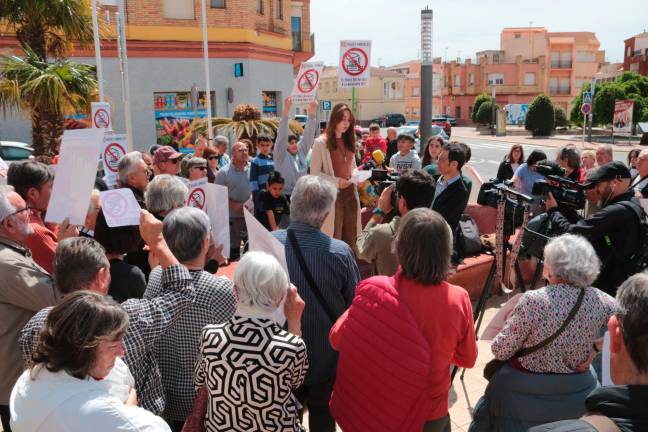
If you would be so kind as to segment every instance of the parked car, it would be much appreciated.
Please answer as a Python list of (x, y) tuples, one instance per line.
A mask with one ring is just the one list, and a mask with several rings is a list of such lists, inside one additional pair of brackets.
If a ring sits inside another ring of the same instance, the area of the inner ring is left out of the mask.
[(12, 141), (0, 141), (0, 156), (7, 164), (11, 164), (13, 162), (32, 158), (32, 156), (34, 149), (25, 143)]
[(302, 127), (304, 128), (306, 125), (308, 118), (308, 116), (306, 115), (295, 115), (294, 120), (301, 124)]
[(414, 126), (419, 127), (420, 123), (420, 121), (418, 120), (409, 120), (411, 121), (407, 121), (406, 126)]
[(449, 123), (450, 123), (452, 127), (455, 127), (457, 125), (456, 118), (453, 117), (446, 114), (442, 114), (437, 117), (445, 118)]
[(451, 130), (452, 126), (451, 123), (444, 117), (436, 116), (432, 118), (432, 124), (434, 125), (441, 126), (449, 138), (451, 135)]
[[(412, 133), (415, 137), (415, 148), (416, 152), (420, 154), (421, 150), (420, 137), (420, 129), (416, 126), (406, 126), (408, 125), (398, 128), (398, 134), (403, 133)], [(440, 136), (446, 144), (450, 139), (441, 126), (433, 125), (430, 132), (430, 137)]]
[(377, 123), (383, 127), (398, 127), (402, 126), (406, 124), (406, 119), (404, 115), (399, 113), (387, 113), (386, 115), (373, 119), (372, 122)]

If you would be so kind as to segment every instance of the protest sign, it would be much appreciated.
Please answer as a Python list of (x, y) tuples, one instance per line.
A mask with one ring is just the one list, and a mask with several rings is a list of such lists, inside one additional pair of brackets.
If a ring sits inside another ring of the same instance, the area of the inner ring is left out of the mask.
[[(270, 232), (246, 209), (244, 209), (244, 214), (249, 242), (249, 251), (258, 251), (267, 253), (275, 257), (286, 273), (287, 277), (289, 277), (284, 245), (272, 236)], [(283, 301), (273, 315), (273, 319), (282, 326), (285, 321), (284, 306)]]
[(91, 114), (92, 128), (112, 130), (112, 126), (111, 109), (110, 104), (106, 102), (91, 102)]
[(104, 180), (109, 188), (113, 188), (118, 182), (118, 163), (122, 156), (126, 155), (127, 143), (127, 136), (124, 134), (115, 134), (108, 132), (104, 135), (104, 139), (103, 141), (104, 147), (101, 153), (105, 175)]
[(100, 202), (107, 225), (112, 228), (115, 227), (139, 225), (140, 219), (140, 207), (131, 189), (127, 188), (121, 188), (107, 191), (100, 192)]
[(296, 104), (308, 104), (314, 99), (317, 93), (321, 73), (324, 67), (324, 62), (309, 62), (302, 64), (295, 80), (291, 94), (292, 102)]
[(342, 40), (340, 44), (339, 79), (339, 88), (368, 87), (370, 78), (370, 65), (371, 41), (365, 40)]
[(67, 130), (63, 133), (61, 148), (50, 200), (44, 222), (61, 223), (65, 218), (69, 218), (69, 222), (74, 225), (84, 225), (90, 198), (97, 172), (98, 155), (103, 145), (104, 129), (80, 129), (78, 130)]
[(203, 210), (210, 217), (213, 242), (215, 246), (223, 246), (222, 255), (229, 259), (230, 247), (229, 216), (228, 197), (228, 192), (227, 187), (208, 183), (206, 179), (200, 179), (187, 184), (189, 191), (187, 205), (193, 207)]

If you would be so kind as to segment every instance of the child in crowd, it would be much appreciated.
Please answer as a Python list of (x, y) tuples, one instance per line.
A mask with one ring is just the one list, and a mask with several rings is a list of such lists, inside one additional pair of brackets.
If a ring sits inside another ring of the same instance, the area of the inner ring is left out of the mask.
[(369, 136), (365, 142), (365, 152), (364, 157), (362, 161), (363, 164), (371, 159), (372, 155), (375, 150), (380, 150), (384, 155), (387, 150), (387, 142), (385, 138), (381, 136), (380, 131), (380, 127), (377, 123), (372, 123), (369, 128)]
[(410, 169), (417, 169), (421, 168), (422, 163), (417, 153), (413, 150), (415, 142), (414, 136), (408, 133), (403, 133), (398, 135), (397, 141), (398, 153), (392, 156), (389, 163), (389, 167), (400, 174)]
[(289, 214), (289, 203), (283, 192), (285, 182), (280, 173), (275, 171), (268, 178), (267, 183), (267, 187), (259, 192), (255, 201), (255, 218), (270, 231), (274, 231), (278, 229), (281, 219), (284, 214)]
[(274, 162), (271, 155), (273, 144), (271, 137), (264, 134), (257, 135), (256, 147), (257, 155), (251, 161), (249, 173), (250, 188), (253, 197), (256, 197), (260, 190), (267, 182), (270, 175), (275, 171)]

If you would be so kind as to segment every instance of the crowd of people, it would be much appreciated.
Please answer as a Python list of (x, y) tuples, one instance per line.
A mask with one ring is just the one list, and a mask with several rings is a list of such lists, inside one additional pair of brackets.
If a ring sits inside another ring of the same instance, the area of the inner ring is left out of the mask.
[[(414, 136), (389, 127), (385, 138), (376, 124), (358, 138), (352, 111), (345, 103), (334, 106), (324, 132), (317, 137), (316, 100), (311, 104), (304, 133), (299, 137), (288, 130), (292, 101), (287, 98), (276, 136), (260, 134), (252, 141), (197, 138), (193, 155), (183, 155), (171, 146), (154, 146), (148, 151), (126, 153), (118, 162), (119, 187), (131, 189), (141, 209), (139, 226), (110, 227), (98, 199), (106, 184), (97, 177), (83, 226), (44, 223), (55, 175), (50, 165), (31, 160), (11, 164), (0, 192), (0, 323), (0, 409), (3, 431), (303, 431), (303, 413), (308, 410), (308, 430), (315, 432), (352, 431), (450, 431), (448, 403), (452, 367), (472, 368), (478, 355), (471, 300), (465, 289), (447, 281), (462, 259), (459, 248), (460, 226), (476, 176), (468, 163), (472, 152), (466, 144), (433, 136), (416, 153)], [(601, 146), (593, 155), (569, 146), (559, 150), (556, 161), (568, 179), (582, 186), (590, 204), (581, 216), (567, 210), (550, 194), (543, 198), (543, 212), (557, 230), (544, 249), (544, 287), (522, 294), (491, 344), (496, 364), (485, 393), (475, 407), (471, 431), (515, 431), (648, 430), (648, 277), (637, 270), (644, 214), (636, 199), (648, 195), (648, 150), (629, 156), (627, 165), (613, 160), (611, 147)], [(535, 149), (525, 160), (523, 147), (514, 144), (496, 174), (530, 196), (548, 155)], [(187, 206), (188, 182), (202, 179), (228, 188), (229, 221), (214, 221), (200, 209)], [(254, 215), (284, 249), (286, 269), (272, 250), (248, 252), (244, 208), (252, 206)], [(604, 329), (609, 336), (610, 375), (615, 386), (601, 387), (596, 371)], [(214, 243), (211, 233), (213, 223), (230, 225), (229, 262)], [(214, 275), (220, 266), (235, 266), (232, 280)], [(370, 179), (358, 180), (362, 170), (372, 170)]]

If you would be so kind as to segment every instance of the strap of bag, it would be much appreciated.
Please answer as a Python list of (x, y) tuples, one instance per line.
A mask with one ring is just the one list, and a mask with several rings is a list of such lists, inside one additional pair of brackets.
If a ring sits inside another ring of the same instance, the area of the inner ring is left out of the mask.
[(326, 301), (306, 264), (300, 247), (298, 243), (294, 231), (291, 229), (287, 229), (287, 236), (292, 246), (292, 248), (298, 260), (301, 269), (312, 291), (332, 323), (336, 323), (337, 316)]
[(621, 432), (619, 428), (611, 419), (606, 416), (598, 414), (587, 414), (579, 419), (588, 423), (594, 427), (598, 432)]
[(581, 289), (578, 297), (576, 303), (570, 311), (567, 317), (559, 329), (553, 334), (549, 337), (534, 346), (522, 349), (515, 354), (514, 357), (518, 358), (526, 356), (532, 353), (537, 351), (553, 342), (560, 334), (564, 332), (564, 331), (574, 318), (581, 306), (585, 293), (585, 289)]

